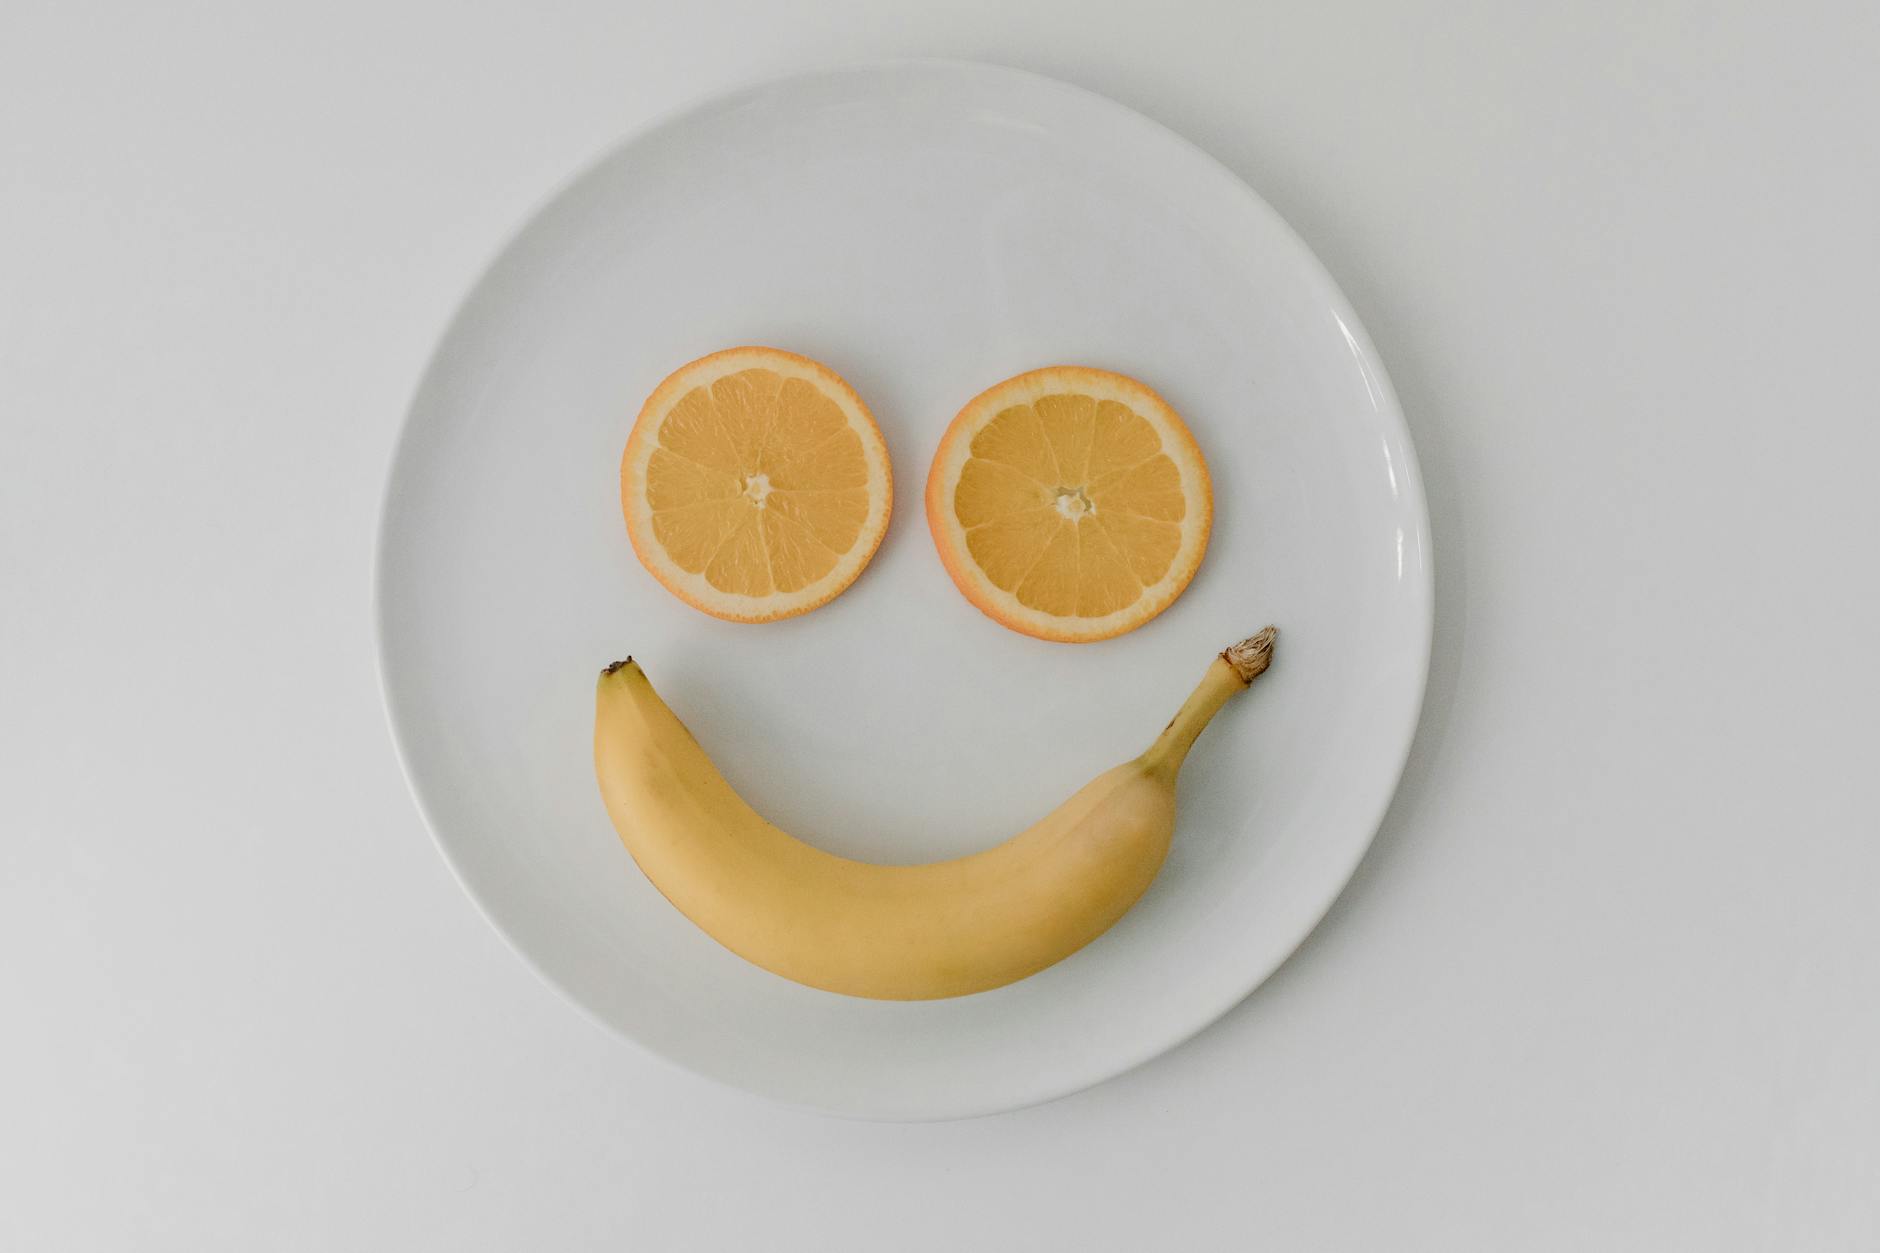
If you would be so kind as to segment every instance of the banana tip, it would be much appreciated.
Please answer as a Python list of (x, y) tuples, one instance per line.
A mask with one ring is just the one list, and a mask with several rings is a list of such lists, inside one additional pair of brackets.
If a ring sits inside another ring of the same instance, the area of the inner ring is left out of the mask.
[(623, 659), (614, 662), (603, 668), (602, 677), (610, 676), (633, 663), (633, 657), (629, 656)]
[(1242, 681), (1249, 684), (1269, 667), (1278, 633), (1276, 627), (1270, 625), (1254, 635), (1228, 647), (1220, 654)]

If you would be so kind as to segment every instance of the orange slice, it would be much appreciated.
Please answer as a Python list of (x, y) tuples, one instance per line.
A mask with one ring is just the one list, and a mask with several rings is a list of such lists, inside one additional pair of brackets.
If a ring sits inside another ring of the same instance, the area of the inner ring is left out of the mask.
[(706, 613), (732, 621), (761, 622), (802, 614), (831, 600), (853, 582), (878, 548), (890, 519), (891, 477), (888, 454), (879, 428), (855, 391), (830, 368), (807, 358), (771, 347), (725, 349), (684, 366), (665, 379), (644, 404), (626, 446), (621, 468), (622, 502), (630, 541), (643, 566), (674, 595)]
[(1189, 584), (1206, 549), (1212, 516), (1212, 489), (1205, 461), (1180, 416), (1148, 386), (1123, 375), (1085, 367), (1060, 366), (1031, 371), (1000, 383), (969, 402), (948, 428), (933, 461), (926, 488), (926, 516), (942, 561), (960, 591), (981, 611), (1012, 629), (1048, 640), (1082, 642), (1109, 638), (1138, 627), (1167, 608)]

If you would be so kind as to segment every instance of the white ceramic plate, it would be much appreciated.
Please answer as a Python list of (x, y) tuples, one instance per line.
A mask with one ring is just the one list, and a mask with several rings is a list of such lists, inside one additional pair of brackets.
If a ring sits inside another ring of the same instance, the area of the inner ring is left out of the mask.
[[(1266, 977), (1320, 919), (1365, 850), (1396, 783), (1421, 705), (1432, 617), (1427, 520), (1413, 449), (1387, 380), (1349, 306), (1298, 238), (1234, 175), (1162, 127), (1086, 91), (999, 67), (922, 61), (815, 74), (748, 89), (671, 117), (615, 149), (538, 213), (480, 280), (442, 341), (410, 413), (386, 492), (377, 577), (382, 679), (394, 735), (416, 798), (448, 861), (491, 921), (547, 980), (619, 1033), (691, 1070), (787, 1102), (872, 1118), (939, 1118), (1006, 1109), (1072, 1092), (1155, 1056), (1211, 1022)], [(620, 846), (596, 795), (590, 752), (593, 680), (605, 662), (632, 653), (750, 801), (782, 826), (841, 854), (889, 862), (949, 858), (1005, 838), (1153, 737), (1218, 648), (1271, 621), (1284, 632), (1273, 672), (1211, 727), (1184, 772), (1176, 847), (1156, 884), (1120, 925), (1068, 961), (1008, 988), (947, 1002), (880, 1003), (817, 992), (766, 973), (721, 949), (665, 903)], [(1210, 461), (1218, 500), (1212, 545), (1191, 589), (1163, 616), (1118, 640), (1083, 646), (1037, 642), (993, 624), (958, 596), (932, 550), (920, 492), (938, 438), (961, 403), (1000, 378), (1052, 362), (1100, 365), (1143, 378), (1182, 412)], [(779, 625), (741, 626), (706, 618), (666, 594), (634, 561), (617, 506), (617, 461), (639, 403), (670, 369), (714, 349), (748, 342), (786, 347), (826, 361), (854, 383), (880, 421), (893, 455), (898, 497), (887, 541), (860, 581), (828, 607)]]

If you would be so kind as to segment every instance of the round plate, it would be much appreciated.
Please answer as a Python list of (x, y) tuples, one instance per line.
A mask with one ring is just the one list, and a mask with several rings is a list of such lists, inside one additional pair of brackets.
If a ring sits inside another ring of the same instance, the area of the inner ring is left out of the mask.
[[(382, 684), (395, 738), (418, 803), (448, 861), (490, 920), (547, 980), (620, 1034), (694, 1071), (786, 1102), (875, 1118), (940, 1118), (996, 1111), (1067, 1094), (1157, 1055), (1217, 1018), (1278, 966), (1329, 907), (1367, 846), (1403, 767), (1427, 673), (1432, 598), (1425, 505), (1410, 439), (1384, 373), (1352, 311), (1318, 263), (1268, 206), (1224, 168), (1162, 127), (1094, 94), (1024, 73), (984, 65), (914, 62), (814, 74), (743, 90), (667, 119), (622, 145), (552, 199), (486, 272), (445, 334), (410, 412), (387, 487), (376, 572)], [(1109, 933), (1058, 966), (994, 992), (924, 1004), (871, 1002), (802, 988), (741, 961), (672, 910), (624, 852), (600, 804), (590, 762), (594, 679), (605, 663), (632, 653), (747, 799), (779, 825), (838, 854), (897, 863), (952, 857), (1001, 841), (1152, 739), (1220, 648), (1271, 621), (1283, 630), (1274, 669), (1203, 736), (1181, 779), (1182, 814), (1169, 862), (1145, 898)], [(1091, 646), (1044, 643), (996, 626), (958, 596), (931, 547), (919, 490), (942, 432), (963, 402), (1004, 377), (1057, 362), (1103, 366), (1144, 379), (1183, 414), (1210, 462), (1217, 498), (1212, 544), (1194, 584), (1169, 611), (1134, 633)], [(856, 386), (885, 430), (899, 487), (887, 541), (859, 582), (826, 608), (782, 623), (748, 627), (704, 617), (665, 593), (632, 557), (617, 500), (617, 461), (640, 402), (672, 368), (715, 349), (753, 342), (824, 360)]]

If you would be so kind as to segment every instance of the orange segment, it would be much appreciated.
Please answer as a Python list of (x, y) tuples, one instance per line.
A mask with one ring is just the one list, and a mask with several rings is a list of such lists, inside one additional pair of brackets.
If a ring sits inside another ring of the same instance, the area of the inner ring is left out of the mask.
[(1007, 627), (1042, 638), (1066, 641), (1101, 640), (1130, 630), (1165, 610), (1191, 581), (1206, 547), (1212, 515), (1212, 490), (1205, 462), (1182, 419), (1149, 387), (1125, 376), (1083, 367), (1051, 367), (1011, 378), (975, 398), (956, 417), (943, 438), (928, 477), (925, 509), (938, 552), (953, 581), (974, 605)]
[(734, 621), (767, 621), (807, 612), (833, 598), (855, 580), (885, 534), (891, 501), (891, 475), (885, 443), (867, 408), (843, 379), (821, 363), (770, 347), (727, 349), (684, 366), (661, 383), (643, 407), (627, 443), (621, 466), (622, 504), (630, 540), (642, 563), (666, 588), (699, 610)]

